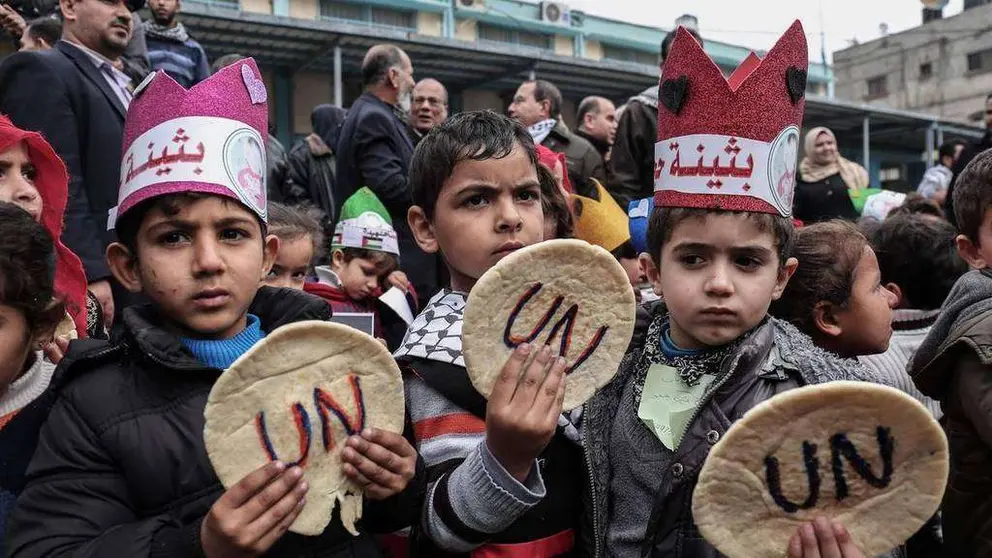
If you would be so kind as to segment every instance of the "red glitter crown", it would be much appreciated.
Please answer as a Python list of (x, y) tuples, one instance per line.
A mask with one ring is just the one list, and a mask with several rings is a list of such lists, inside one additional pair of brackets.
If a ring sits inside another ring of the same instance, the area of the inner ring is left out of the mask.
[(801, 23), (796, 21), (762, 60), (752, 52), (728, 79), (690, 33), (680, 27), (665, 63), (659, 85), (658, 141), (655, 151), (655, 203), (666, 207), (684, 207), (772, 213), (787, 216), (791, 214), (799, 140), (799, 128), (802, 122), (808, 63), (807, 43)]

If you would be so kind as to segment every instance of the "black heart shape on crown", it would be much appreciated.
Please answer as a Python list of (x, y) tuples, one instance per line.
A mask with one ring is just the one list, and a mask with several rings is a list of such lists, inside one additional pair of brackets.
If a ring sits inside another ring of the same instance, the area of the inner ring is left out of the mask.
[(805, 95), (807, 80), (807, 71), (791, 65), (786, 72), (786, 86), (792, 102), (795, 106)]
[(665, 80), (661, 85), (659, 92), (659, 100), (668, 110), (674, 114), (678, 115), (686, 99), (688, 91), (689, 81), (687, 75), (682, 75), (677, 78)]

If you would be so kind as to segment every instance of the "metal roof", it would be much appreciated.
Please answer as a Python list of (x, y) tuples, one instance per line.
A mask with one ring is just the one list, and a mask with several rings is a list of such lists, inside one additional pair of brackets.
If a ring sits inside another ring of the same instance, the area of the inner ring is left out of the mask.
[[(307, 20), (240, 11), (236, 8), (190, 2), (184, 5), (183, 21), (212, 59), (231, 52), (254, 57), (263, 66), (333, 73), (333, 48), (340, 45), (342, 53), (342, 76), (353, 80), (359, 75), (361, 61), (369, 46), (386, 41), (398, 44), (410, 55), (417, 75), (434, 77), (456, 92), (470, 87), (512, 91), (534, 70), (537, 76), (554, 82), (567, 98), (577, 99), (594, 93), (622, 102), (650, 86), (657, 85), (658, 69), (649, 65), (609, 60), (598, 61), (555, 54), (551, 51), (517, 45), (467, 41), (422, 35), (410, 30), (329, 20)], [(826, 126), (834, 130), (842, 144), (860, 141), (864, 117), (869, 115), (871, 123), (870, 138), (873, 149), (884, 148), (925, 151), (927, 130), (937, 124), (943, 130), (945, 139), (980, 137), (985, 130), (946, 121), (931, 115), (852, 103), (832, 98), (810, 95), (807, 99), (804, 127)]]

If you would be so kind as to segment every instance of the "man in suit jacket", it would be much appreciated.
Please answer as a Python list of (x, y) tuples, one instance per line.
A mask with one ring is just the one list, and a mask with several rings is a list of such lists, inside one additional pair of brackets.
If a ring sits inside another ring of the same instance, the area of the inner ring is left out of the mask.
[(408, 170), (414, 147), (408, 133), (406, 123), (398, 116), (409, 111), (414, 82), (412, 64), (406, 53), (394, 45), (385, 44), (372, 47), (365, 56), (362, 67), (363, 80), (366, 90), (352, 106), (340, 132), (337, 148), (337, 182), (334, 199), (338, 206), (336, 214), (340, 214), (340, 204), (359, 188), (367, 185), (388, 209), (398, 236), (401, 268), (414, 284), (422, 304), (438, 290), (436, 256), (422, 252), (413, 237), (406, 215), (413, 202), (408, 182)]
[[(83, 261), (90, 289), (100, 301), (108, 318), (114, 315), (114, 298), (111, 293), (110, 273), (103, 254), (114, 237), (107, 229), (108, 211), (117, 205), (123, 126), (132, 86), (130, 78), (122, 72), (122, 57), (132, 36), (132, 11), (142, 8), (143, 0), (59, 0), (64, 21), (63, 36), (51, 51), (23, 52), (9, 56), (0, 67), (0, 108), (18, 127), (42, 133), (66, 164), (70, 175), (69, 196), (63, 240)], [(115, 288), (119, 306), (124, 292)]]

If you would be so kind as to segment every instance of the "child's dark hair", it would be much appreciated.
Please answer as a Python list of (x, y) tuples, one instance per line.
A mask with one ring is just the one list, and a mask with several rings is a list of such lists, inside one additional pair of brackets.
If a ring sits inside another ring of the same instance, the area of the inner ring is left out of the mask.
[(376, 267), (378, 273), (388, 275), (399, 268), (398, 258), (393, 254), (381, 251), (346, 247), (344, 248), (336, 248), (335, 251), (341, 251), (343, 255), (344, 263), (347, 263), (357, 258), (371, 261)]
[(892, 218), (899, 215), (917, 214), (930, 215), (944, 219), (944, 214), (939, 205), (935, 202), (926, 198), (917, 192), (912, 192), (907, 194), (902, 204), (898, 207), (894, 208), (887, 214), (886, 218)]
[(807, 334), (811, 334), (816, 331), (812, 309), (823, 300), (842, 308), (846, 305), (850, 298), (857, 268), (866, 248), (871, 245), (854, 224), (840, 220), (833, 220), (804, 227), (796, 231), (793, 255), (799, 262), (797, 269), (779, 300), (773, 302), (769, 312), (774, 316), (791, 323)]
[[(185, 192), (181, 193), (163, 195), (140, 202), (117, 220), (115, 224), (115, 231), (119, 242), (127, 248), (133, 258), (138, 258), (137, 243), (137, 235), (141, 224), (149, 212), (154, 209), (159, 209), (167, 216), (175, 216), (185, 207), (199, 200), (214, 196), (231, 203), (241, 203), (231, 198), (208, 193), (194, 192)], [(255, 217), (261, 228), (261, 235), (263, 239), (267, 234), (267, 225), (252, 210), (244, 208)]]
[(23, 314), (31, 335), (49, 331), (53, 332), (66, 313), (64, 303), (54, 298), (55, 252), (52, 238), (43, 226), (35, 221), (26, 211), (10, 203), (0, 202), (0, 303), (13, 308)]
[(574, 230), (574, 217), (552, 171), (540, 163), (537, 167), (537, 173), (541, 188), (542, 207), (545, 217), (552, 216), (556, 223), (555, 239), (573, 238)]
[(621, 259), (638, 259), (639, 255), (631, 240), (627, 240), (610, 253), (619, 261)]
[(742, 215), (757, 226), (762, 232), (772, 233), (779, 261), (777, 266), (781, 269), (792, 254), (795, 232), (794, 224), (790, 218), (765, 213), (743, 212), (689, 208), (668, 208), (656, 206), (650, 218), (647, 236), (647, 245), (654, 264), (660, 267), (660, 258), (663, 246), (669, 241), (676, 227), (683, 222), (692, 219), (705, 219), (706, 215), (732, 213)]
[(294, 241), (309, 236), (312, 244), (314, 259), (322, 253), (325, 239), (321, 220), (324, 214), (319, 209), (305, 204), (290, 206), (271, 201), (268, 205), (268, 233), (277, 237), (282, 241)]
[(458, 164), (467, 160), (505, 159), (516, 147), (521, 148), (535, 169), (538, 165), (533, 139), (520, 123), (490, 110), (464, 112), (456, 115), (431, 130), (417, 145), (410, 166), (408, 175), (414, 205), (421, 207), (428, 219), (433, 220), (436, 202), (444, 185)]
[(964, 169), (958, 177), (954, 184), (953, 195), (953, 207), (959, 231), (969, 239), (975, 246), (979, 246), (979, 231), (987, 209), (992, 207), (992, 190), (989, 186), (992, 182), (992, 150), (986, 150), (975, 157)]
[(883, 283), (895, 283), (903, 293), (905, 307), (922, 310), (931, 310), (940, 308), (957, 279), (968, 271), (968, 266), (958, 255), (955, 245), (956, 230), (949, 222), (932, 216), (917, 214), (906, 214), (887, 218), (873, 234), (871, 240), (877, 256)]

